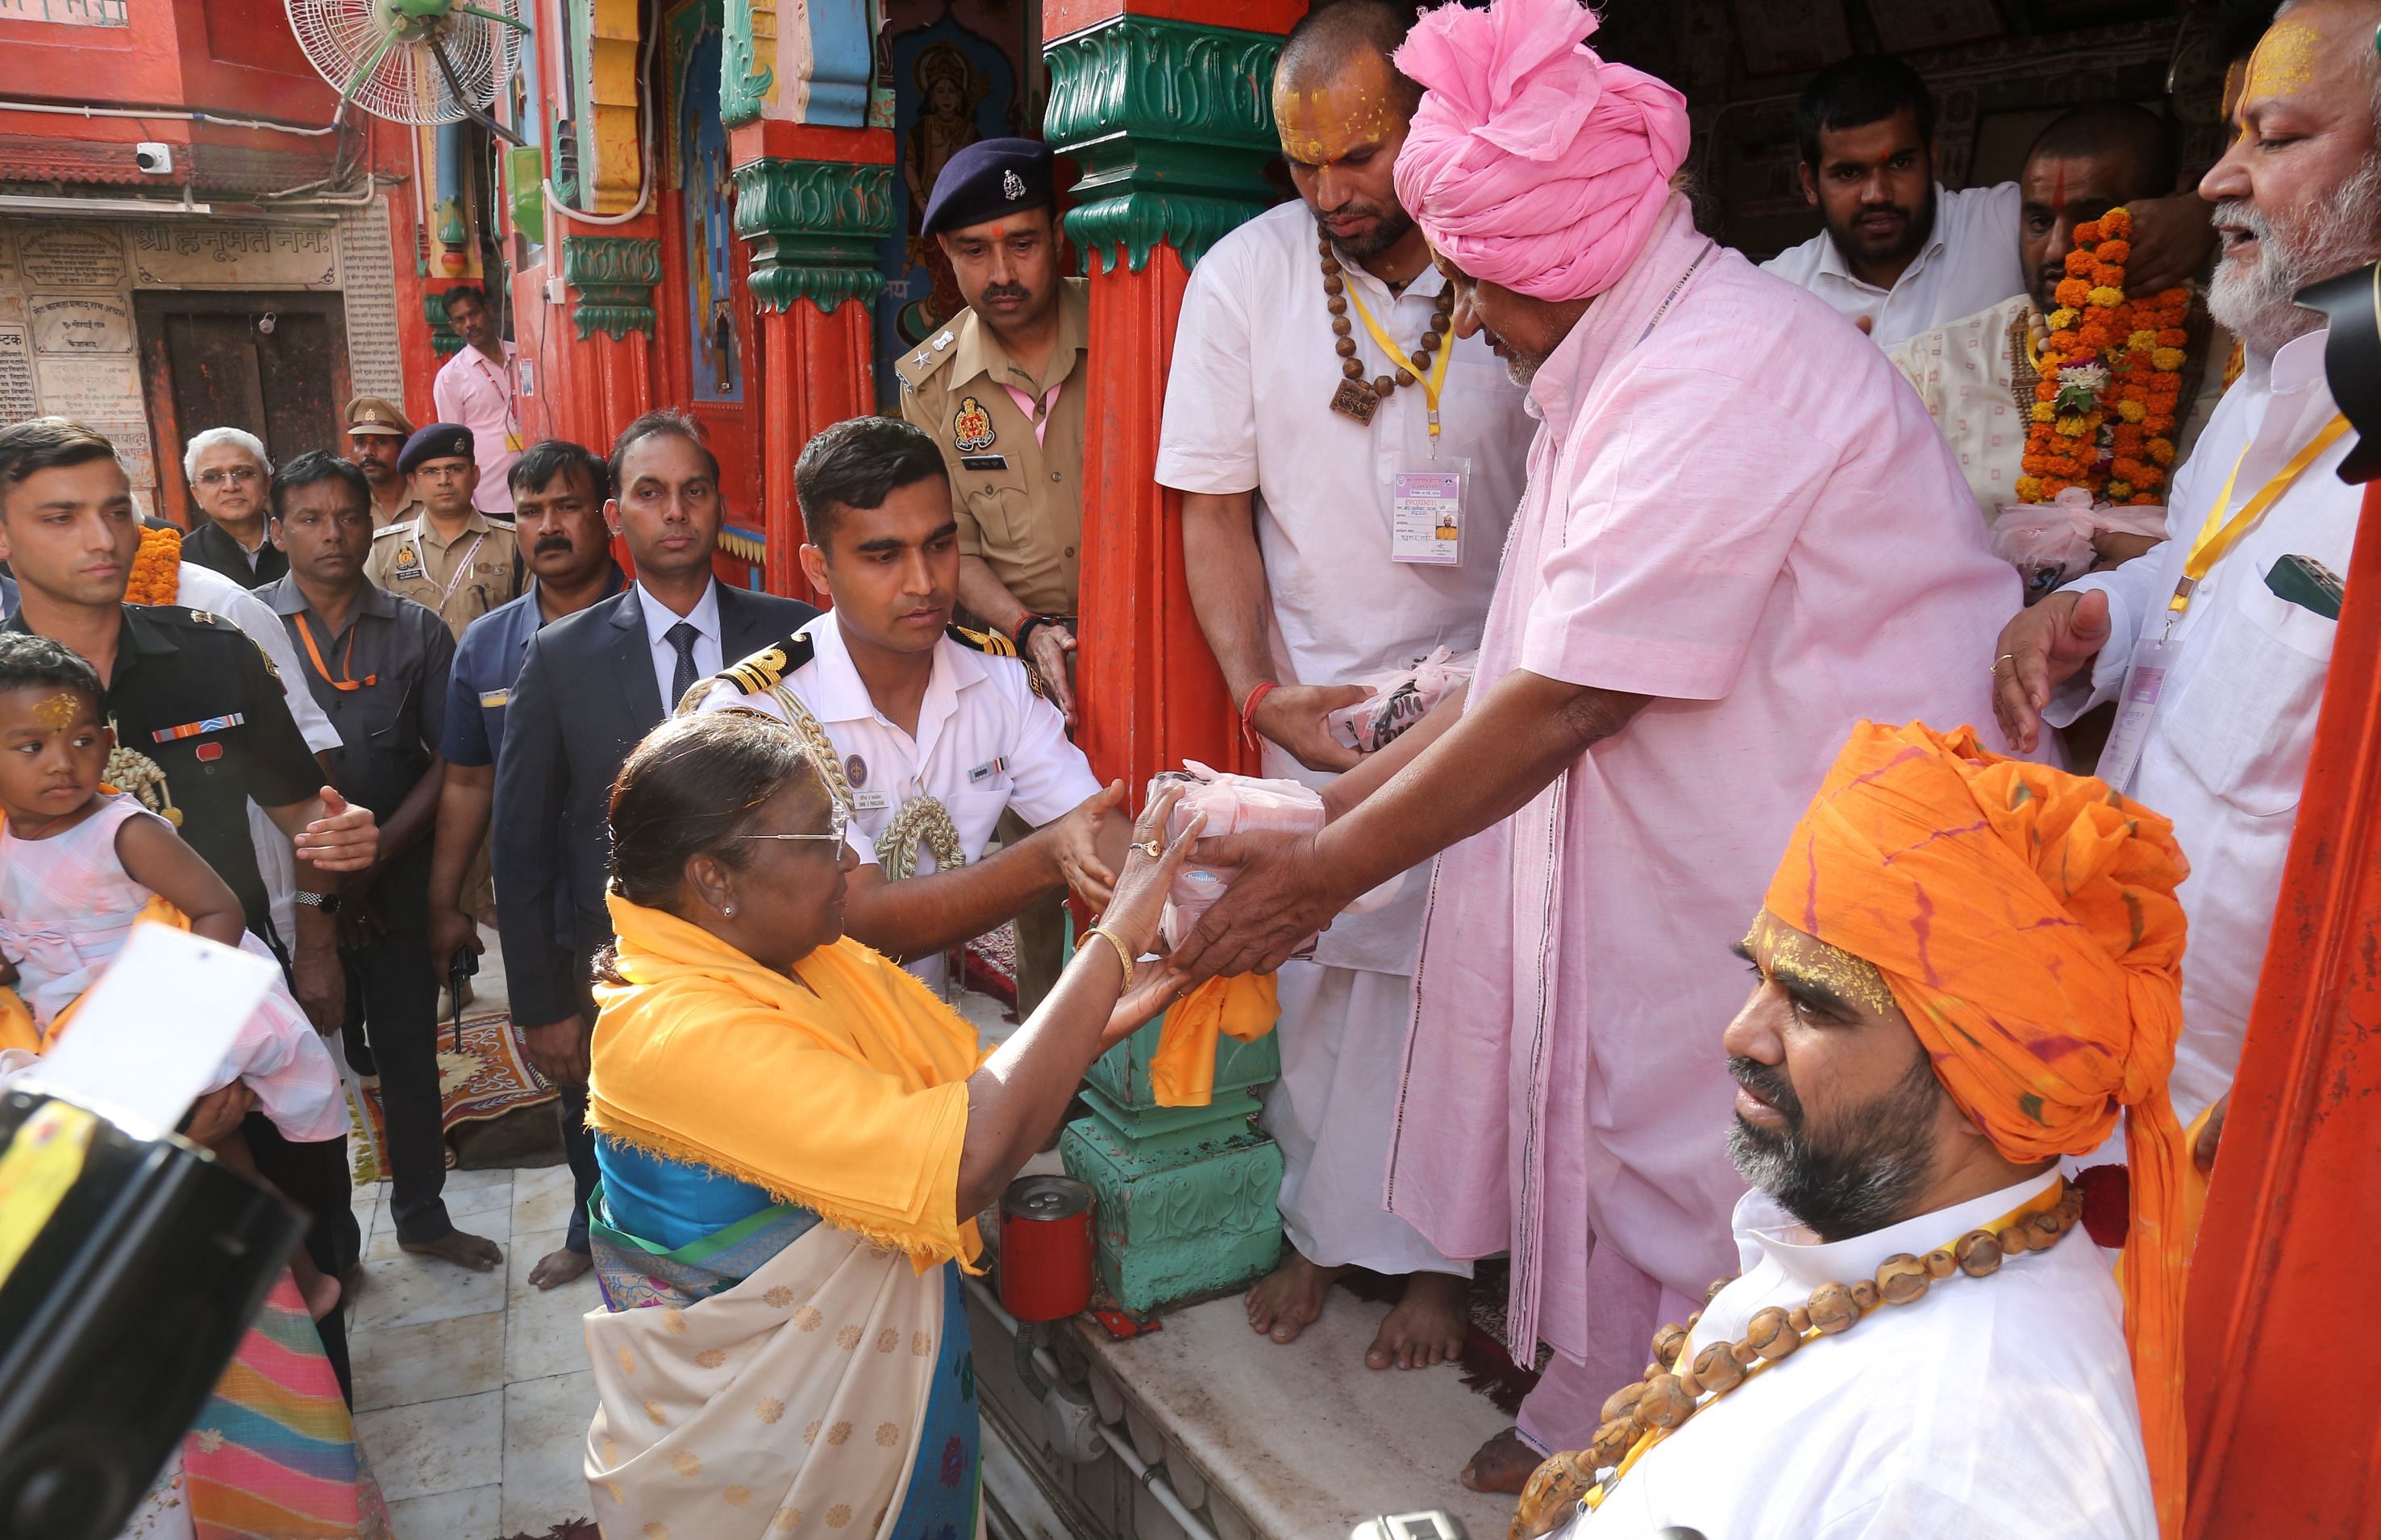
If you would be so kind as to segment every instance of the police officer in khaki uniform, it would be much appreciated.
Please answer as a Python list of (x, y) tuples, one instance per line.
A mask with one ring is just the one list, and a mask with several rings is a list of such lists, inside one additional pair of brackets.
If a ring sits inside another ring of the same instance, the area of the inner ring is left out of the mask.
[[(952, 484), (961, 557), (958, 598), (965, 611), (1005, 637), (1041, 678), (1070, 730), (1075, 723), (1072, 668), (1079, 581), (1089, 308), (1087, 279), (1061, 277), (1051, 149), (1039, 140), (983, 140), (954, 153), (938, 176), (922, 220), (922, 231), (939, 241), (970, 307), (898, 361), (902, 417), (929, 434), (940, 449)], [(1064, 917), (1055, 894), (1017, 916), (1018, 1007), (1028, 1014), (1056, 982), (1063, 950)], [(997, 827), (1004, 845), (1023, 839), (1031, 826), (1011, 813)]]
[(902, 416), (935, 438), (952, 480), (962, 558), (959, 600), (965, 610), (1011, 640), (1042, 676), (1071, 727), (1074, 717), (1071, 669), (1080, 560), (1088, 318), (1087, 280), (1061, 278), (1050, 148), (1037, 140), (981, 140), (953, 155), (937, 178), (921, 225), (947, 255), (969, 308), (898, 361)]
[(399, 455), (398, 465), (421, 509), (415, 517), (377, 531), (365, 574), (376, 585), (434, 612), (457, 639), (471, 621), (518, 595), (523, 579), (513, 523), (480, 513), (472, 504), (477, 477), (471, 430), (456, 424), (433, 422), (413, 434)]
[(347, 458), (364, 472), (372, 493), (374, 531), (418, 517), (421, 506), (411, 495), (407, 479), (397, 467), (404, 446), (415, 431), (399, 406), (385, 397), (360, 395), (348, 402), (344, 415), (349, 447)]

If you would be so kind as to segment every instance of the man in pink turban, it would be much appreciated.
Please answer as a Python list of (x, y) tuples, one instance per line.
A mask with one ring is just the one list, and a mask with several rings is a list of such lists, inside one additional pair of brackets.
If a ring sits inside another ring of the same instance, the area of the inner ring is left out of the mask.
[(1981, 722), (1989, 706), (1988, 643), (2019, 592), (2015, 572), (1992, 557), (1960, 471), (1924, 409), (1876, 348), (1817, 299), (1703, 237), (1672, 183), (1689, 138), (1678, 92), (1584, 46), (1598, 20), (1572, 0), (1496, 0), (1484, 11), (1448, 6), (1425, 15), (1396, 58), (1426, 89), (1394, 177), (1456, 292), (1455, 329), (1489, 336), (1540, 420), (1467, 704), (1435, 714), (1325, 793), (1337, 817), (1315, 837), (1215, 841), (1243, 874), (1179, 950), (1199, 974), (1271, 968), (1371, 885), (1442, 850), (1418, 970), (1386, 1200), (1450, 1258), (1512, 1253), (1508, 1341), (1525, 1364), (1541, 1340), (1556, 1351), (1512, 1434), (1481, 1449), (1464, 1476), (1475, 1487), (1516, 1491), (1543, 1452), (1593, 1437), (1605, 1392), (1642, 1372), (1653, 1327), (1694, 1307), (1707, 1280), (1734, 1271), (1728, 1216), (1741, 1188), (1721, 1139), (1734, 1090), (1707, 1022), (1727, 1017), (1741, 986), (1710, 963), (1740, 937), (1779, 849), (1855, 719)]

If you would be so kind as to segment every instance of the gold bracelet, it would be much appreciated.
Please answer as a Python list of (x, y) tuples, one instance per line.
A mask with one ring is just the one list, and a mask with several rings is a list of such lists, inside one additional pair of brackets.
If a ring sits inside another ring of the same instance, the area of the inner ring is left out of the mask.
[(1085, 938), (1098, 936), (1107, 941), (1116, 951), (1123, 972), (1123, 980), (1119, 993), (1129, 991), (1136, 965), (1129, 950), (1115, 934), (1100, 926), (1093, 926), (1084, 933)]

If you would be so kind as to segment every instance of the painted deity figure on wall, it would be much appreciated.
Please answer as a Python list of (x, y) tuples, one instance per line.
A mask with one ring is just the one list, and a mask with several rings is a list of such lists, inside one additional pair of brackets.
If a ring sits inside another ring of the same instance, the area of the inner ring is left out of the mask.
[(959, 311), (965, 305), (948, 263), (936, 243), (919, 235), (919, 219), (938, 175), (954, 153), (983, 137), (975, 115), (990, 85), (959, 46), (940, 41), (922, 50), (912, 69), (921, 105), (903, 149), (903, 173), (910, 194), (907, 257), (913, 266), (923, 266), (932, 276), (932, 292), (904, 309), (900, 327), (907, 340), (915, 342)]

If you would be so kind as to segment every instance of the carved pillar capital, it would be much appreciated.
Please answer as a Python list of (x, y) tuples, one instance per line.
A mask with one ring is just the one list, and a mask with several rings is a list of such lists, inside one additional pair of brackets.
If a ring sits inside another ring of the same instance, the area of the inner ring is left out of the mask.
[(1048, 43), (1045, 52), (1051, 83), (1044, 133), (1084, 169), (1066, 228), (1084, 254), (1086, 266), (1125, 264), (1139, 273), (1159, 243), (1172, 246), (1190, 267), (1222, 236), (1277, 200), (1262, 169), (1278, 148), (1270, 109), (1271, 80), (1283, 40), (1276, 35), (1124, 13)]
[(574, 298), (572, 314), (579, 338), (583, 342), (598, 332), (618, 340), (634, 331), (652, 338), (657, 325), (653, 293), (662, 275), (661, 242), (654, 238), (570, 236), (562, 240), (562, 275)]
[(885, 285), (874, 248), (894, 231), (893, 168), (886, 165), (766, 158), (757, 159), (735, 168), (735, 231), (753, 248), (749, 287), (758, 306), (783, 312), (798, 299), (810, 299), (823, 312), (832, 314), (846, 299), (872, 307)]

